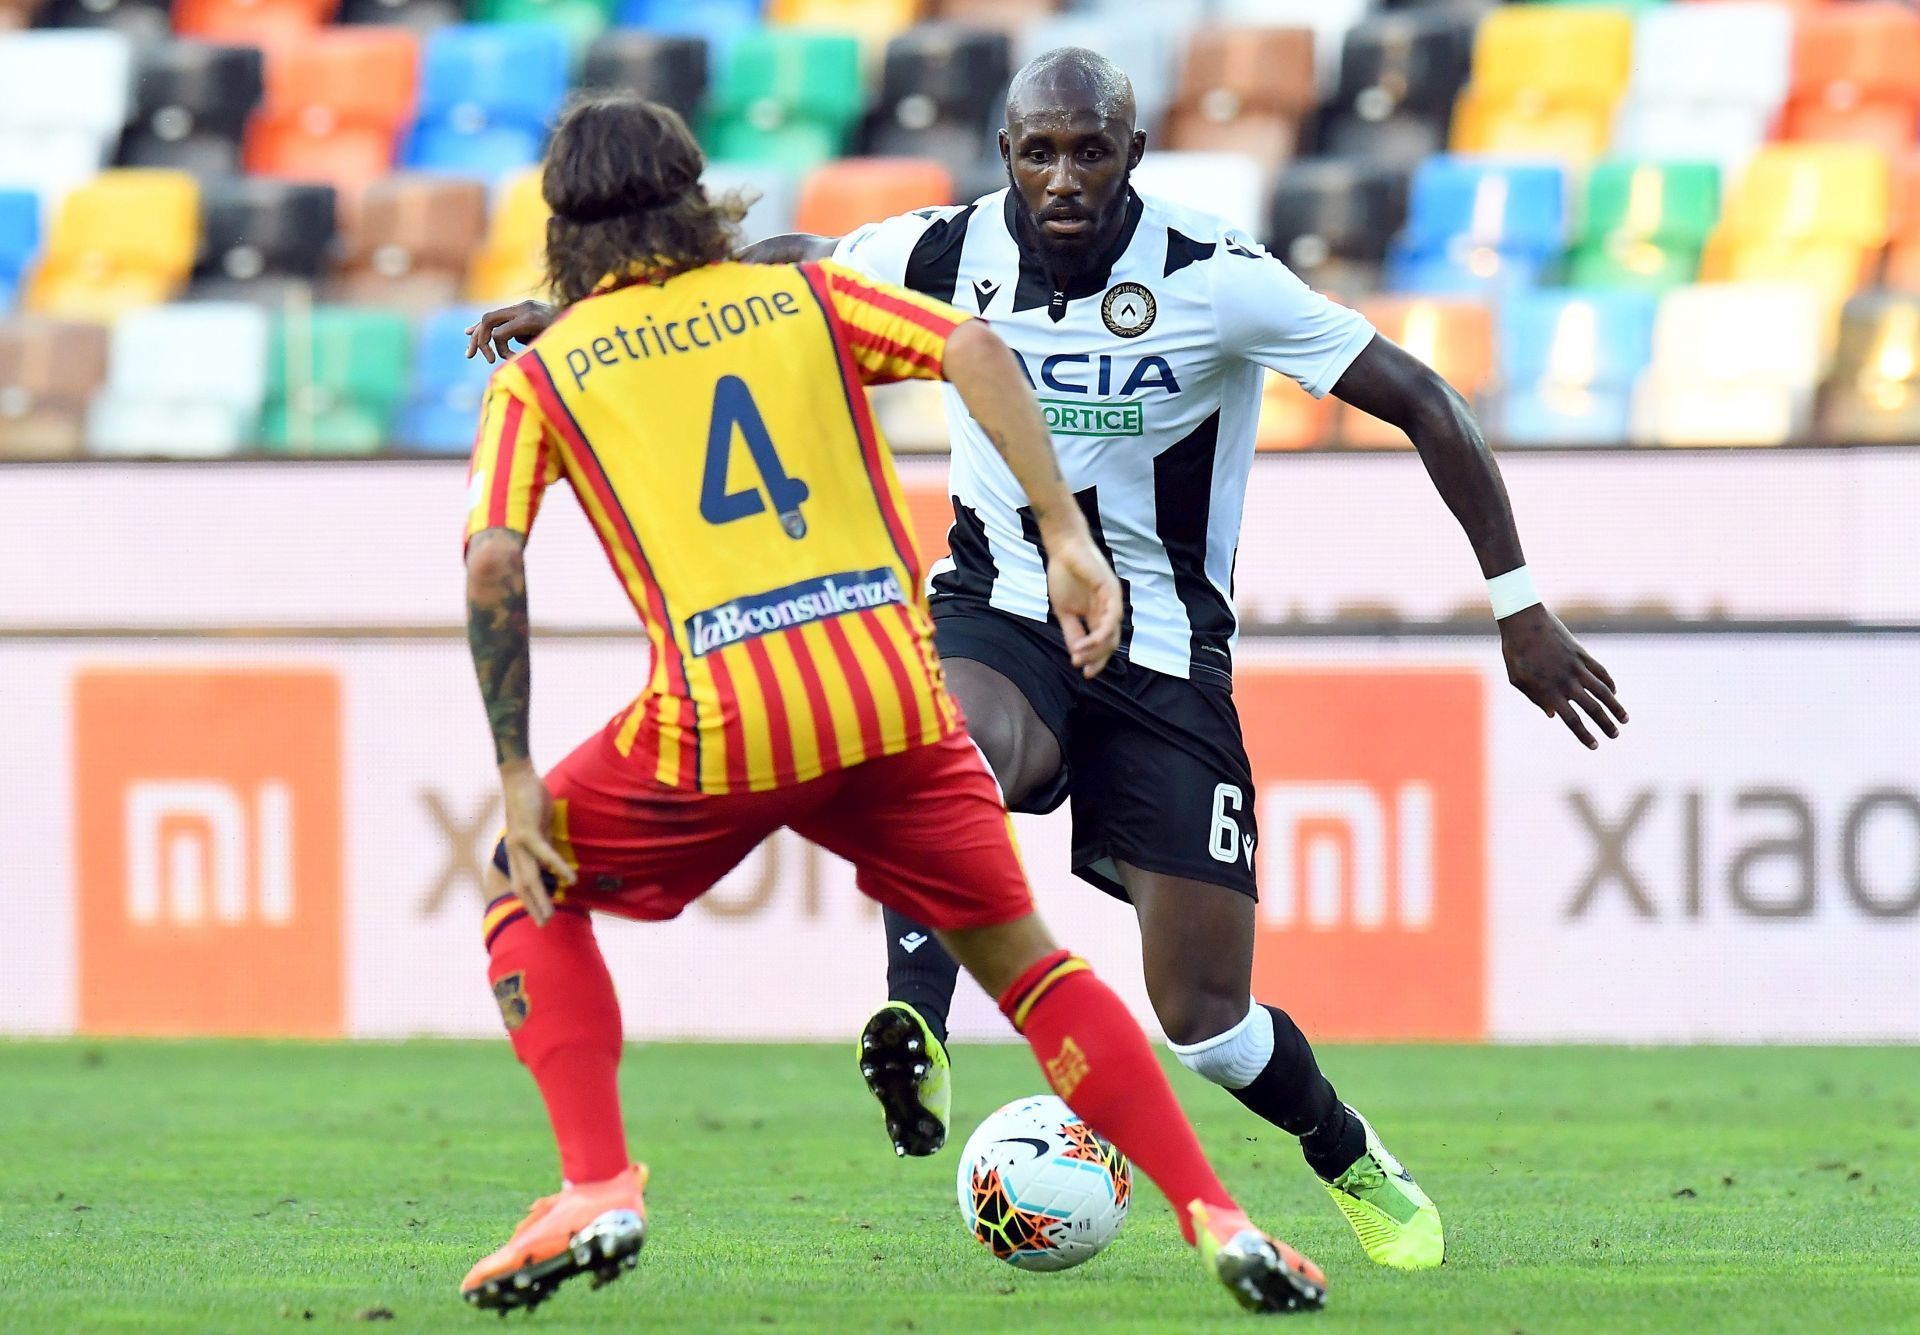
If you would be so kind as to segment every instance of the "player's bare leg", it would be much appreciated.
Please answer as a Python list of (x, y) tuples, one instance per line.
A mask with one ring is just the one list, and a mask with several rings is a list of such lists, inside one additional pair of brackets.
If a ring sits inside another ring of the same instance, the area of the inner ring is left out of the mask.
[(1387, 1151), (1368, 1122), (1339, 1099), (1299, 1028), (1283, 1010), (1250, 1001), (1255, 902), (1234, 890), (1195, 880), (1154, 873), (1123, 863), (1118, 867), (1141, 924), (1145, 978), (1157, 1016), (1181, 1064), (1233, 1093), (1250, 1110), (1301, 1139), (1303, 1153), (1375, 1262), (1395, 1268), (1417, 1269), (1440, 1265), (1445, 1254), (1439, 1212), (1402, 1165)]
[(1098, 979), (1084, 961), (1057, 946), (1037, 915), (1030, 914), (1002, 925), (942, 933), (943, 940), (1029, 1042), (1052, 1088), (1086, 1123), (1129, 1157), (1170, 1198), (1185, 1239), (1199, 1250), (1210, 1272), (1248, 1309), (1275, 1312), (1320, 1308), (1325, 1302), (1325, 1277), (1312, 1261), (1254, 1227), (1215, 1175), (1141, 1030), (1119, 998)]
[[(898, 1154), (916, 1157), (936, 1153), (947, 1140), (951, 1103), (947, 1025), (959, 966), (929, 928), (890, 908), (884, 911), (888, 957), (888, 1001), (868, 1019), (857, 1042), (856, 1055), (863, 1078), (881, 1105), (890, 1138)], [(1054, 778), (1063, 762), (1059, 743), (1015, 684), (999, 672), (975, 660), (956, 658), (944, 661), (948, 685), (969, 720), (969, 728), (1009, 804), (1015, 804)]]

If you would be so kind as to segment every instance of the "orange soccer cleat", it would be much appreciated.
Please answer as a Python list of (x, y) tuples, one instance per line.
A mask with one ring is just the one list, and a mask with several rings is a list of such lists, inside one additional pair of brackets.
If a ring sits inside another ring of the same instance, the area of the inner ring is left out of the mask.
[(479, 1308), (502, 1311), (535, 1308), (568, 1279), (583, 1274), (594, 1275), (596, 1289), (634, 1266), (645, 1238), (646, 1226), (643, 1193), (649, 1173), (645, 1165), (638, 1165), (604, 1181), (567, 1186), (561, 1193), (537, 1200), (508, 1242), (473, 1266), (462, 1285), (462, 1297)]
[(1240, 1209), (1208, 1205), (1195, 1199), (1187, 1208), (1195, 1228), (1197, 1245), (1209, 1270), (1247, 1310), (1262, 1312), (1290, 1312), (1321, 1309), (1325, 1304), (1327, 1280), (1316, 1264), (1292, 1248), (1259, 1230)]

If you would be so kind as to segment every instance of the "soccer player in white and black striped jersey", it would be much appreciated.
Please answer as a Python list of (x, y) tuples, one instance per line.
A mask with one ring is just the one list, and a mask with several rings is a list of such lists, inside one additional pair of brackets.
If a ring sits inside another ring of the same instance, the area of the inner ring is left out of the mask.
[[(981, 428), (950, 395), (952, 555), (933, 570), (932, 606), (947, 676), (1013, 810), (1045, 812), (1071, 801), (1075, 873), (1134, 905), (1141, 927), (1148, 994), (1179, 1060), (1294, 1136), (1376, 1262), (1410, 1269), (1440, 1264), (1445, 1249), (1438, 1212), (1365, 1121), (1340, 1100), (1286, 1011), (1253, 1001), (1255, 790), (1232, 697), (1233, 566), (1266, 366), (1404, 428), (1469, 541), (1489, 586), (1511, 683), (1590, 748), (1625, 721), (1611, 678), (1534, 595), (1504, 487), (1465, 402), (1443, 380), (1352, 312), (1314, 293), (1256, 242), (1200, 209), (1137, 194), (1128, 182), (1145, 149), (1127, 77), (1097, 53), (1068, 47), (1041, 55), (1015, 77), (999, 142), (1011, 185), (976, 202), (884, 219), (842, 238), (779, 236), (751, 247), (744, 257), (777, 264), (825, 256), (983, 315), (1019, 357), (1049, 417), (1062, 469), (1121, 580), (1127, 608), (1120, 651), (1098, 679), (1079, 677), (1047, 612), (1043, 550), (1019, 489)], [(944, 1143), (950, 1100), (944, 1030), (957, 970), (927, 930), (889, 913), (889, 1001), (865, 1027), (861, 1065), (901, 1154), (931, 1154)], [(544, 327), (544, 308), (527, 304), (491, 313), (473, 328), (471, 348), (491, 356)]]

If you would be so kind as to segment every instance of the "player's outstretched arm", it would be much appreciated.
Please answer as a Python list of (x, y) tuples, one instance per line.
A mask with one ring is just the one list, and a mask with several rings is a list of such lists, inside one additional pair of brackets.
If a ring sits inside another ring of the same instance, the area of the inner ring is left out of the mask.
[(1505, 583), (1494, 586), (1521, 606), (1504, 615), (1496, 608), (1504, 655), (1511, 683), (1551, 717), (1558, 716), (1584, 745), (1597, 749), (1598, 742), (1580, 715), (1585, 714), (1606, 736), (1615, 738), (1628, 716), (1616, 696), (1613, 678), (1532, 592), (1512, 509), (1496, 463), (1464, 398), (1431, 369), (1387, 338), (1377, 335), (1332, 388), (1335, 396), (1404, 430), (1418, 451), (1436, 487), (1470, 540), (1484, 577), (1494, 582), (1514, 572), (1523, 590), (1511, 596)]
[(1093, 542), (1085, 517), (1065, 484), (1042, 413), (1010, 350), (984, 322), (969, 319), (951, 334), (944, 355), (944, 375), (960, 394), (970, 414), (999, 450), (1027, 497), (1045, 546), (1050, 599), (1064, 630), (1073, 663), (1089, 678), (1102, 670), (1118, 645), (1121, 611), (1119, 585), (1108, 562)]
[(546, 922), (554, 908), (541, 877), (543, 868), (564, 885), (574, 882), (573, 870), (548, 841), (553, 800), (530, 758), (528, 731), (530, 704), (530, 653), (523, 535), (508, 528), (489, 528), (473, 536), (467, 551), (468, 637), (474, 665), (494, 741), (504, 798), (509, 884), (537, 924)]
[(841, 238), (797, 233), (772, 236), (751, 244), (734, 253), (734, 259), (740, 262), (766, 264), (798, 263), (831, 258)]

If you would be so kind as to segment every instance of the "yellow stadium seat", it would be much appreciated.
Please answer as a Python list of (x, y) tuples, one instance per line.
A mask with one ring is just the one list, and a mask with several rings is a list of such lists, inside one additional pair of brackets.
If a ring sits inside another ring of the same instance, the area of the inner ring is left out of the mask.
[(910, 28), (921, 18), (924, 7), (920, 0), (772, 0), (767, 9), (768, 21), (781, 24), (836, 29), (860, 34), (863, 42), (882, 41)]
[(29, 309), (69, 318), (110, 320), (128, 309), (166, 301), (183, 291), (191, 271), (199, 241), (199, 191), (194, 176), (182, 171), (131, 168), (106, 170), (68, 195), (61, 206), (27, 297)]
[(1476, 31), (1470, 81), (1484, 93), (1498, 99), (1525, 93), (1611, 105), (1624, 91), (1629, 79), (1633, 21), (1625, 9), (1585, 5), (1505, 5), (1489, 12)]
[(1612, 103), (1562, 99), (1527, 92), (1506, 98), (1469, 85), (1457, 101), (1449, 144), (1453, 151), (1511, 156), (1545, 156), (1569, 162), (1590, 162), (1606, 152), (1611, 136), (1614, 113)]
[(1726, 199), (1720, 228), (1732, 242), (1793, 241), (1843, 242), (1862, 247), (1884, 246), (1890, 231), (1890, 162), (1884, 150), (1870, 144), (1838, 143), (1787, 143), (1770, 145), (1758, 152)]
[(539, 295), (545, 288), (545, 246), (547, 222), (550, 214), (541, 192), (541, 173), (536, 167), (511, 178), (503, 187), (488, 226), (486, 239), (469, 272), (466, 295), (469, 301), (493, 305)]

